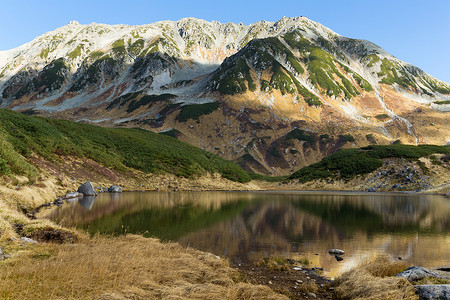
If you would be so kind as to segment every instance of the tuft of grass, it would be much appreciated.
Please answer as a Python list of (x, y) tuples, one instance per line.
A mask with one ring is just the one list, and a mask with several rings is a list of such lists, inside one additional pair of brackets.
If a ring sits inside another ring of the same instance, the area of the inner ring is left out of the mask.
[(189, 248), (185, 248), (175, 243), (162, 244), (156, 239), (151, 239), (133, 235), (128, 235), (114, 238), (96, 237), (77, 244), (70, 244), (45, 246), (55, 252), (52, 256), (38, 261), (32, 254), (22, 254), (21, 258), (2, 265), (0, 273), (0, 297), (4, 299), (109, 299), (159, 299), (163, 298), (218, 299), (287, 299), (268, 288), (234, 281), (237, 272), (229, 266), (228, 262), (213, 255)]
[(397, 277), (391, 277), (393, 273), (400, 269), (398, 263), (392, 263), (384, 258), (378, 258), (373, 261), (367, 261), (353, 269), (343, 274), (335, 280), (335, 296), (339, 299), (367, 299), (369, 300), (382, 299), (394, 300), (399, 299), (416, 300), (419, 298), (415, 293), (415, 289), (405, 278)]
[(374, 259), (364, 262), (364, 267), (372, 276), (379, 277), (391, 277), (405, 270), (409, 265), (404, 262), (400, 261), (392, 261), (386, 257), (382, 256), (379, 256)]
[(276, 256), (272, 256), (272, 257), (262, 259), (256, 262), (255, 263), (256, 266), (265, 266), (271, 271), (285, 271), (289, 270), (290, 265), (287, 259), (283, 257)]
[(305, 282), (298, 286), (297, 290), (298, 290), (305, 293), (316, 293), (319, 291), (319, 287), (318, 286), (315, 282), (311, 281), (307, 281), (309, 282)]

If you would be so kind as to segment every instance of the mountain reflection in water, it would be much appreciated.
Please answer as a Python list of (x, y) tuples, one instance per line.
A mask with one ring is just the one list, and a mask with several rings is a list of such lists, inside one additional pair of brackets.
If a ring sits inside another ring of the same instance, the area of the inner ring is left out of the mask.
[[(385, 254), (393, 258), (401, 257), (408, 263), (430, 267), (446, 265), (450, 260), (450, 201), (441, 196), (423, 195), (312, 192), (132, 192), (120, 194), (102, 194), (94, 199), (82, 199), (55, 209), (43, 211), (40, 216), (51, 219), (66, 226), (75, 226), (86, 229), (91, 233), (138, 233), (148, 236), (154, 236), (166, 241), (177, 241), (184, 245), (226, 256), (236, 263), (257, 260), (274, 254), (289, 256), (307, 257), (314, 265), (324, 267), (329, 276), (333, 276), (353, 266), (369, 256)], [(326, 252), (332, 248), (338, 248), (346, 251), (343, 262), (338, 262)]]

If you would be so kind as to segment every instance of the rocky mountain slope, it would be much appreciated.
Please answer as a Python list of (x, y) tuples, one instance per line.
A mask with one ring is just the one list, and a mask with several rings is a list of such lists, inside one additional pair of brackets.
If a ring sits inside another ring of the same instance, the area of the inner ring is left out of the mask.
[(248, 170), (270, 174), (287, 174), (334, 152), (339, 148), (391, 143), (397, 140), (412, 144), (427, 143), (444, 144), (450, 141), (450, 130), (447, 125), (450, 108), (450, 85), (431, 76), (416, 67), (399, 60), (371, 42), (343, 37), (329, 29), (304, 17), (283, 18), (276, 22), (261, 21), (250, 25), (210, 22), (191, 18), (139, 26), (94, 24), (82, 25), (74, 22), (45, 34), (18, 48), (0, 52), (0, 106), (27, 113), (111, 126), (139, 127), (168, 134), (239, 163)]

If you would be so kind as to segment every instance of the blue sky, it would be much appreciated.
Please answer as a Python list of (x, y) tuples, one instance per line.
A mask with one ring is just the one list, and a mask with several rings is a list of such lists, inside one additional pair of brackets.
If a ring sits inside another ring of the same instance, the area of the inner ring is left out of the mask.
[(450, 0), (429, 0), (425, 1), (409, 0), (379, 0), (375, 1), (353, 0), (294, 0), (290, 1), (276, 0), (269, 1), (239, 0), (213, 1), (197, 0), (185, 1), (161, 0), (157, 1), (131, 0), (125, 1), (107, 0), (38, 0), (0, 0), (0, 50), (10, 49), (30, 41), (37, 36), (66, 24), (73, 19), (83, 24), (94, 22), (98, 23), (139, 25), (164, 20), (177, 20), (187, 16), (222, 22), (241, 22), (248, 24), (261, 20), (275, 21), (283, 17), (305, 16), (326, 26), (346, 37), (365, 39), (373, 42), (400, 59), (413, 64), (436, 77), (450, 83)]

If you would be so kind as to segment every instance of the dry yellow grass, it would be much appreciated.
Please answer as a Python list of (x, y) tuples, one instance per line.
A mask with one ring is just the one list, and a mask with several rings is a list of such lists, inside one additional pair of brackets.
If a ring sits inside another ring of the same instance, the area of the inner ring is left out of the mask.
[(397, 262), (391, 262), (386, 258), (381, 257), (374, 260), (365, 262), (359, 266), (341, 275), (335, 282), (336, 287), (335, 290), (336, 296), (341, 299), (376, 300), (376, 299), (393, 300), (401, 299), (408, 300), (419, 299), (415, 293), (415, 289), (406, 279), (399, 277), (391, 277), (405, 269), (407, 265)]
[(40, 244), (25, 252), (18, 252), (10, 259), (2, 262), (0, 269), (0, 298), (7, 299), (176, 299), (286, 299), (284, 296), (277, 294), (267, 287), (236, 282), (237, 272), (229, 266), (228, 262), (213, 255), (189, 248), (185, 248), (176, 243), (161, 243), (157, 240), (134, 235), (128, 235), (114, 238), (96, 237), (89, 239), (85, 238), (78, 244)]

